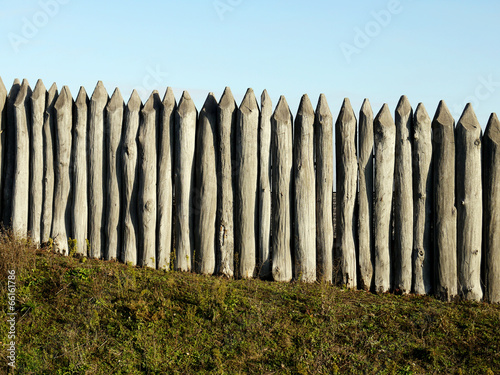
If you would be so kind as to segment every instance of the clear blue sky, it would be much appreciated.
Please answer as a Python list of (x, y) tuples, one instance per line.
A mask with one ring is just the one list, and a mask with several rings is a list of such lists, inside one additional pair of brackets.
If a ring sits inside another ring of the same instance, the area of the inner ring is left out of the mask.
[(267, 89), (275, 105), (280, 95), (285, 95), (294, 115), (302, 94), (307, 93), (315, 107), (320, 93), (326, 93), (333, 115), (337, 116), (344, 97), (349, 97), (357, 114), (364, 97), (369, 98), (376, 113), (386, 101), (393, 112), (401, 94), (407, 95), (414, 108), (422, 101), (432, 117), (440, 99), (445, 99), (457, 121), (466, 102), (471, 101), (483, 128), (491, 112), (500, 112), (500, 2), (491, 0), (477, 1), (384, 0), (336, 1), (257, 0), (133, 1), (28, 0), (24, 1), (2, 1), (0, 9), (0, 75), (9, 90), (14, 78), (27, 78), (33, 86), (40, 77), (48, 87), (55, 81), (59, 88), (68, 85), (74, 97), (82, 84), (91, 95), (97, 81), (102, 79), (110, 95), (118, 85), (126, 102), (133, 88), (138, 89), (144, 101), (153, 87), (162, 94), (167, 86), (173, 87), (178, 101), (182, 90), (188, 89), (199, 109), (210, 90), (219, 99), (225, 86), (230, 86), (239, 104), (248, 86), (259, 96), (263, 89)]

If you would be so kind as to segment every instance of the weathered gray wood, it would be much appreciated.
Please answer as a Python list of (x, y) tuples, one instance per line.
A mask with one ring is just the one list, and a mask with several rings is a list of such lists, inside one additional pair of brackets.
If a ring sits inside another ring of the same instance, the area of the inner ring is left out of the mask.
[(239, 276), (243, 278), (251, 278), (256, 275), (257, 242), (258, 225), (257, 218), (258, 207), (257, 202), (258, 176), (258, 144), (259, 122), (260, 113), (254, 93), (252, 89), (248, 89), (237, 111), (236, 142), (236, 147), (237, 163), (239, 167), (238, 173), (236, 194), (238, 202), (236, 206), (238, 210), (236, 216), (237, 234), (236, 250), (239, 256)]
[(258, 223), (259, 227), (258, 244), (258, 264), (260, 268), (259, 276), (264, 279), (271, 279), (271, 254), (270, 250), (271, 232), (271, 126), (272, 104), (271, 100), (266, 90), (264, 90), (261, 96), (261, 110), (259, 122), (259, 185), (258, 189), (259, 195), (259, 211)]
[(117, 87), (105, 108), (105, 136), (106, 158), (105, 156), (106, 180), (106, 215), (107, 219), (105, 225), (106, 259), (118, 259), (120, 254), (121, 242), (122, 235), (120, 217), (120, 204), (122, 173), (122, 164), (120, 160), (121, 150), (121, 141), (124, 107), (124, 102), (121, 93)]
[(161, 100), (157, 91), (155, 89), (141, 111), (142, 120), (140, 124), (138, 134), (139, 156), (138, 160), (139, 172), (138, 198), (139, 236), (139, 243), (140, 265), (149, 267), (156, 268), (156, 229), (157, 207), (157, 152), (156, 135), (159, 128), (161, 109)]
[(411, 292), (412, 280), (412, 259), (413, 237), (413, 220), (412, 165), (412, 143), (411, 136), (413, 133), (413, 110), (406, 96), (403, 95), (400, 99), (395, 112), (396, 135), (394, 185), (395, 185), (394, 206), (394, 289), (405, 294)]
[(174, 159), (175, 167), (174, 171), (175, 193), (176, 229), (175, 227), (176, 255), (174, 265), (175, 270), (186, 271), (191, 271), (193, 258), (194, 246), (194, 219), (193, 192), (195, 183), (194, 172), (195, 145), (196, 135), (197, 111), (193, 101), (187, 91), (184, 91), (175, 114), (175, 155)]
[(386, 103), (382, 108), (374, 119), (374, 139), (375, 163), (374, 188), (375, 192), (374, 215), (374, 279), (375, 292), (386, 292), (390, 290), (391, 286), (391, 215), (393, 192), (396, 129), (394, 121)]
[(172, 171), (174, 146), (174, 139), (175, 113), (177, 106), (172, 88), (168, 87), (163, 98), (158, 143), (158, 167), (157, 218), (158, 235), (157, 240), (157, 268), (168, 270), (170, 267), (170, 260), (172, 244), (172, 231), (173, 177)]
[(285, 282), (291, 281), (292, 277), (292, 257), (293, 245), (291, 240), (292, 224), (293, 190), (291, 190), (292, 184), (293, 162), (293, 118), (288, 105), (284, 96), (281, 96), (274, 112), (271, 118), (272, 142), (271, 148), (272, 150), (272, 273), (274, 281)]
[(46, 96), (47, 92), (42, 80), (38, 80), (31, 97), (31, 131), (30, 154), (30, 181), (29, 204), (29, 221), (28, 228), (31, 234), (31, 238), (34, 245), (37, 246), (41, 243), (41, 221), (43, 201), (43, 127), (46, 102)]
[(295, 130), (293, 156), (294, 196), (294, 221), (295, 279), (305, 282), (316, 282), (316, 192), (314, 158), (314, 123), (315, 117), (314, 110), (307, 95), (303, 95), (300, 103), (295, 121)]
[(104, 199), (106, 192), (105, 186), (104, 151), (104, 123), (105, 107), (108, 101), (108, 95), (102, 82), (98, 81), (90, 101), (88, 132), (89, 177), (88, 186), (89, 217), (88, 238), (90, 246), (89, 258), (100, 258), (105, 256), (104, 238), (105, 218), (103, 214), (104, 204)]
[(337, 252), (336, 256), (339, 267), (340, 282), (344, 285), (350, 288), (357, 288), (357, 283), (355, 237), (356, 227), (354, 213), (357, 185), (356, 129), (357, 121), (349, 100), (345, 98), (336, 123), (335, 135), (336, 151), (336, 182), (337, 218), (336, 222), (337, 242)]
[(216, 237), (217, 185), (216, 163), (217, 137), (217, 101), (213, 95), (214, 94), (210, 92), (199, 115), (196, 148), (196, 206), (197, 210), (196, 214), (197, 222), (195, 226), (196, 238), (196, 271), (201, 274), (214, 274), (216, 265), (215, 253)]
[(328, 105), (325, 95), (321, 94), (316, 108), (314, 128), (315, 135), (316, 159), (316, 241), (317, 266), (318, 278), (320, 281), (331, 282), (333, 275), (333, 257), (334, 243), (333, 220), (333, 164), (334, 160), (333, 151), (333, 118)]
[(457, 251), (458, 271), (459, 293), (467, 300), (481, 301), (483, 295), (481, 284), (481, 264), (483, 207), (481, 169), (481, 146), (482, 130), (470, 103), (465, 108), (463, 113), (456, 126), (456, 178), (457, 222)]
[(123, 210), (124, 214), (122, 259), (125, 264), (137, 265), (138, 237), (138, 205), (137, 201), (138, 187), (138, 169), (137, 165), (138, 157), (138, 152), (137, 137), (140, 120), (140, 112), (142, 105), (141, 100), (136, 90), (133, 90), (129, 100), (125, 111), (124, 130), (123, 153)]
[(53, 208), (54, 194), (54, 146), (55, 142), (54, 125), (55, 121), (54, 108), (55, 103), (58, 97), (58, 91), (55, 82), (50, 88), (47, 93), (46, 108), (44, 117), (43, 134), (44, 166), (43, 189), (43, 207), (41, 228), (42, 230), (42, 243), (48, 242), (52, 231)]
[(432, 210), (432, 137), (431, 120), (423, 104), (419, 103), (414, 114), (413, 157), (413, 184), (414, 206), (414, 228), (413, 253), (412, 257), (413, 265), (413, 281), (412, 292), (419, 294), (430, 294), (432, 291), (432, 262), (433, 256), (432, 251), (431, 232)]
[(359, 139), (358, 162), (359, 177), (358, 224), (358, 259), (359, 269), (358, 286), (363, 289), (367, 290), (371, 289), (373, 282), (373, 269), (374, 265), (373, 240), (373, 184), (374, 162), (373, 158), (374, 146), (373, 113), (369, 100), (365, 99), (362, 105), (359, 116)]
[(235, 145), (236, 123), (236, 103), (229, 87), (226, 87), (218, 105), (217, 118), (218, 135), (219, 139), (218, 172), (218, 201), (217, 218), (218, 238), (217, 251), (216, 255), (217, 259), (217, 273), (226, 277), (233, 277), (234, 273), (234, 198), (233, 190), (234, 186), (235, 171), (237, 171)]
[(449, 300), (457, 295), (457, 248), (456, 244), (457, 234), (457, 213), (455, 203), (455, 123), (444, 101), (440, 101), (432, 123), (433, 164), (434, 216), (434, 249), (436, 274), (435, 281), (435, 292), (437, 296), (445, 300)]
[(3, 217), (3, 200), (1, 194), (3, 192), (4, 182), (5, 158), (6, 140), (5, 136), (7, 125), (7, 98), (8, 94), (4, 84), (0, 76), (0, 222)]
[(83, 255), (87, 255), (87, 247), (86, 242), (87, 236), (88, 214), (87, 189), (87, 130), (88, 108), (89, 100), (86, 91), (81, 86), (73, 110), (74, 117), (73, 128), (72, 164), (71, 168), (72, 178), (72, 228), (74, 239), (76, 239), (77, 253)]
[(68, 234), (70, 234), (70, 209), (72, 206), (70, 200), (70, 165), (72, 140), (71, 136), (72, 124), (72, 116), (73, 100), (69, 88), (64, 86), (54, 106), (55, 127), (54, 160), (54, 178), (54, 199), (53, 220), (51, 236), (54, 241), (54, 250), (68, 256), (69, 251), (68, 240)]
[(483, 173), (484, 223), (483, 227), (484, 269), (485, 299), (492, 303), (500, 303), (500, 121), (494, 112), (490, 117), (483, 138)]
[(14, 103), (20, 90), (21, 85), (19, 80), (15, 79), (7, 97), (6, 104), (6, 116), (7, 124), (6, 122), (5, 147), (6, 145), (5, 154), (5, 170), (3, 192), (3, 202), (2, 206), (3, 212), (3, 222), (5, 226), (11, 226), (12, 222), (12, 193), (15, 165), (16, 146), (15, 144), (16, 134), (14, 110)]
[(32, 93), (28, 81), (24, 79), (14, 104), (14, 117), (16, 133), (15, 142), (16, 148), (14, 177), (12, 191), (12, 228), (15, 235), (23, 237), (27, 237), (28, 223), (29, 199), (29, 184), (30, 180), (29, 171), (29, 142), (29, 130), (31, 126), (31, 110), (30, 99)]

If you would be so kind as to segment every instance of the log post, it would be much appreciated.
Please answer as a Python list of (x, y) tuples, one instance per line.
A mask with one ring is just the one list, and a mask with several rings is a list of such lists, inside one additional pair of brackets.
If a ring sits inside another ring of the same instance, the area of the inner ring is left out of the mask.
[(195, 268), (198, 273), (212, 275), (215, 271), (216, 264), (215, 253), (215, 247), (216, 241), (215, 237), (217, 202), (217, 175), (216, 170), (217, 130), (216, 126), (217, 116), (217, 101), (212, 93), (209, 94), (199, 114), (197, 134), (196, 151), (196, 191), (195, 201), (197, 222), (195, 226), (196, 238), (196, 266)]
[(373, 253), (373, 167), (374, 136), (373, 125), (373, 113), (369, 100), (365, 99), (362, 105), (359, 116), (359, 146), (358, 159), (359, 181), (358, 220), (359, 224), (358, 229), (358, 262), (359, 266), (358, 285), (361, 289), (367, 290), (371, 289), (373, 284), (373, 264), (374, 260)]
[(412, 281), (412, 259), (413, 237), (413, 204), (412, 181), (412, 142), (411, 137), (413, 133), (413, 110), (406, 96), (403, 95), (400, 99), (395, 112), (395, 118), (396, 132), (394, 186), (395, 190), (394, 201), (394, 234), (395, 238), (394, 245), (394, 289), (402, 293), (406, 294), (411, 291)]
[(316, 154), (316, 239), (317, 273), (318, 281), (332, 282), (333, 270), (333, 249), (334, 242), (332, 205), (333, 201), (333, 163), (334, 159), (333, 152), (333, 118), (328, 105), (325, 95), (321, 94), (318, 101), (315, 115), (314, 130)]
[(158, 167), (157, 216), (157, 265), (158, 269), (170, 270), (170, 262), (172, 239), (172, 229), (173, 178), (172, 171), (174, 146), (173, 145), (174, 139), (173, 135), (175, 120), (175, 113), (177, 106), (172, 88), (168, 87), (163, 98), (158, 141)]
[(382, 108), (374, 119), (374, 137), (375, 165), (374, 188), (375, 192), (374, 215), (374, 257), (375, 261), (374, 274), (375, 279), (374, 284), (376, 292), (388, 292), (391, 287), (391, 218), (394, 174), (396, 127), (387, 105), (385, 103)]
[(175, 155), (174, 159), (175, 165), (174, 173), (176, 209), (176, 231), (175, 235), (176, 245), (176, 254), (174, 268), (181, 271), (191, 271), (193, 258), (194, 246), (194, 220), (193, 193), (195, 181), (194, 176), (195, 143), (196, 137), (197, 111), (193, 101), (187, 91), (184, 91), (175, 114)]
[(413, 281), (412, 292), (418, 294), (430, 294), (432, 291), (432, 268), (433, 260), (431, 234), (432, 208), (432, 138), (431, 120), (423, 104), (419, 103), (414, 114), (413, 153), (413, 172), (414, 226), (413, 253), (412, 257), (413, 265)]
[(28, 223), (29, 199), (29, 185), (30, 181), (29, 170), (29, 148), (30, 140), (29, 131), (31, 127), (31, 111), (30, 100), (32, 92), (27, 80), (24, 79), (17, 97), (14, 102), (14, 116), (16, 133), (15, 142), (16, 148), (13, 186), (12, 197), (12, 228), (15, 235), (23, 237), (27, 237)]
[(218, 105), (217, 116), (217, 123), (219, 144), (218, 161), (218, 199), (217, 220), (218, 240), (216, 257), (217, 259), (217, 273), (223, 276), (231, 278), (234, 274), (234, 193), (233, 195), (235, 171), (237, 171), (235, 145), (236, 123), (236, 103), (229, 87), (226, 87)]
[(54, 240), (54, 249), (64, 255), (69, 255), (68, 238), (68, 234), (70, 234), (70, 209), (71, 205), (69, 201), (70, 195), (70, 171), (71, 147), (72, 114), (73, 100), (68, 87), (64, 86), (54, 106), (55, 126), (55, 133), (54, 156), (55, 164), (54, 205), (52, 231), (51, 236)]
[(123, 189), (124, 195), (123, 210), (124, 214), (122, 259), (124, 263), (137, 266), (138, 238), (138, 203), (137, 199), (138, 189), (138, 169), (137, 165), (138, 159), (138, 152), (137, 137), (140, 120), (140, 112), (142, 105), (141, 100), (136, 90), (133, 90), (129, 100), (125, 111), (124, 130), (123, 153)]
[(261, 110), (259, 122), (259, 185), (258, 189), (259, 195), (259, 214), (258, 223), (259, 227), (258, 248), (259, 259), (258, 264), (260, 268), (259, 276), (263, 279), (271, 279), (271, 255), (270, 251), (271, 231), (271, 126), (272, 104), (271, 100), (266, 90), (264, 90), (261, 96)]
[(3, 215), (3, 208), (2, 195), (3, 189), (5, 182), (4, 178), (5, 162), (5, 158), (6, 140), (5, 136), (7, 127), (7, 98), (8, 94), (4, 84), (0, 76), (0, 221), (2, 221)]
[(142, 120), (140, 124), (138, 134), (139, 156), (138, 160), (139, 172), (138, 199), (139, 237), (139, 263), (143, 266), (156, 268), (156, 229), (157, 207), (157, 150), (156, 137), (159, 126), (161, 111), (161, 100), (156, 89), (150, 96), (141, 111)]
[(291, 239), (292, 222), (293, 193), (292, 188), (293, 152), (293, 118), (288, 105), (284, 96), (281, 96), (271, 119), (272, 139), (272, 255), (272, 273), (274, 281), (285, 282), (291, 281), (292, 277), (292, 255), (293, 247)]
[(104, 237), (103, 235), (106, 221), (103, 214), (104, 202), (104, 198), (106, 194), (104, 168), (104, 125), (105, 107), (108, 101), (108, 95), (104, 86), (100, 80), (96, 86), (91, 98), (90, 103), (88, 134), (89, 176), (88, 192), (89, 212), (89, 225), (88, 232), (90, 247), (89, 257), (94, 258), (100, 258), (105, 256), (104, 249)]
[(357, 282), (356, 253), (355, 244), (355, 233), (356, 229), (354, 217), (354, 213), (357, 185), (356, 129), (357, 121), (349, 100), (345, 97), (340, 113), (336, 122), (335, 136), (336, 150), (336, 165), (337, 177), (336, 182), (337, 218), (337, 252), (336, 256), (339, 267), (340, 283), (350, 288), (357, 288)]
[(29, 223), (28, 228), (31, 234), (31, 238), (34, 245), (38, 247), (41, 241), (41, 223), (43, 199), (43, 128), (46, 99), (46, 89), (42, 81), (39, 79), (31, 96), (31, 131), (30, 154), (30, 172)]
[(293, 170), (295, 195), (293, 211), (294, 219), (295, 279), (301, 281), (310, 283), (316, 281), (316, 194), (314, 157), (314, 125), (315, 117), (314, 110), (307, 95), (303, 95), (300, 103), (295, 121), (295, 130), (293, 154)]
[(456, 126), (456, 178), (457, 222), (457, 253), (458, 271), (459, 293), (467, 300), (481, 301), (483, 294), (481, 283), (481, 264), (483, 207), (481, 169), (481, 146), (482, 130), (470, 103), (465, 108), (463, 113)]
[(16, 138), (16, 134), (14, 110), (14, 103), (20, 90), (21, 85), (19, 80), (15, 79), (7, 97), (6, 104), (6, 116), (5, 153), (5, 170), (3, 191), (3, 202), (2, 206), (3, 212), (3, 222), (4, 226), (11, 226), (12, 222), (12, 194), (15, 165), (16, 145), (15, 147)]
[(260, 113), (254, 93), (252, 89), (248, 89), (237, 111), (236, 142), (236, 147), (237, 163), (239, 167), (237, 178), (237, 187), (236, 194), (238, 203), (237, 206), (236, 222), (237, 228), (237, 241), (236, 248), (239, 255), (239, 276), (243, 278), (250, 278), (255, 277), (257, 252), (257, 214), (258, 210), (257, 199), (258, 177), (258, 144), (259, 122)]
[(483, 161), (484, 215), (483, 238), (485, 299), (492, 303), (500, 303), (500, 122), (496, 114), (494, 113), (490, 116), (483, 139)]
[(72, 195), (72, 228), (74, 239), (76, 239), (77, 253), (83, 255), (88, 255), (86, 242), (87, 236), (88, 214), (87, 189), (87, 130), (88, 108), (89, 100), (86, 91), (81, 86), (73, 109), (74, 120), (73, 125), (73, 138), (72, 165), (71, 169), (73, 186), (72, 187), (73, 194)]
[(54, 148), (55, 140), (54, 125), (55, 121), (54, 108), (55, 103), (58, 97), (58, 91), (55, 82), (50, 88), (47, 93), (46, 108), (44, 117), (43, 134), (44, 166), (43, 189), (43, 203), (42, 222), (41, 226), (42, 232), (42, 243), (48, 242), (51, 235), (53, 215), (54, 189)]
[(457, 214), (455, 202), (455, 123), (444, 101), (440, 101), (432, 123), (433, 166), (434, 214), (434, 249), (436, 273), (435, 292), (437, 296), (445, 300), (450, 300), (457, 295), (457, 248), (456, 244), (457, 234)]
[(120, 218), (120, 204), (122, 173), (122, 165), (120, 161), (119, 155), (121, 155), (121, 141), (124, 106), (124, 102), (121, 93), (117, 87), (105, 108), (105, 159), (106, 177), (106, 216), (105, 239), (106, 247), (105, 254), (107, 260), (118, 259), (121, 246), (120, 242), (122, 237)]

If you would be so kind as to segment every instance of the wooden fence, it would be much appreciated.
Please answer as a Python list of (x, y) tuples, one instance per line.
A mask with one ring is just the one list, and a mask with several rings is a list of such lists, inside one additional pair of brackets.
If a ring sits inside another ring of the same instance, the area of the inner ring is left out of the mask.
[[(54, 84), (48, 91), (40, 80), (32, 91), (27, 81), (16, 80), (8, 93), (0, 79), (0, 117), (1, 125), (0, 160), (0, 219), (19, 236), (29, 236), (36, 245), (52, 240), (56, 250), (64, 254), (76, 253), (95, 258), (116, 259), (133, 265), (245, 278), (259, 277), (278, 281), (333, 282), (353, 288), (436, 295), (446, 300), (458, 295), (466, 299), (500, 303), (500, 122), (492, 113), (484, 134), (471, 106), (467, 105), (457, 125), (442, 100), (432, 121), (421, 102), (414, 111), (405, 95), (399, 100), (394, 118), (386, 104), (374, 118), (368, 99), (363, 103), (358, 119), (347, 98), (335, 123), (323, 94), (314, 109), (307, 95), (303, 95), (295, 120), (283, 95), (274, 110), (265, 90), (259, 104), (250, 88), (239, 107), (227, 87), (219, 101), (210, 93), (199, 114), (187, 91), (177, 103), (169, 87), (162, 100), (155, 90), (144, 105), (135, 90), (126, 104), (117, 88), (111, 97), (99, 81), (90, 99), (82, 87), (75, 100), (66, 86), (59, 92)], [(338, 183), (333, 194), (334, 159)]]

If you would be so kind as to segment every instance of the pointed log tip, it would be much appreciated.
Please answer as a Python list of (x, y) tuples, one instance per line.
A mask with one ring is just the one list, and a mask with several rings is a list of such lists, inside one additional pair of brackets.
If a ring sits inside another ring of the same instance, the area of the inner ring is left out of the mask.
[(75, 103), (78, 105), (86, 104), (88, 100), (87, 92), (83, 86), (80, 86), (80, 87)]
[(134, 89), (132, 92), (127, 104), (127, 108), (129, 112), (135, 112), (139, 111), (142, 104), (142, 101), (137, 91)]
[(235, 100), (230, 88), (229, 87), (225, 87), (225, 89), (223, 93), (219, 102), (219, 106), (220, 108), (224, 108), (235, 109), (236, 105)]
[(310, 100), (307, 94), (304, 94), (301, 98), (297, 114), (298, 115), (314, 116), (314, 110)]
[(98, 101), (107, 101), (108, 97), (107, 91), (106, 90), (102, 82), (103, 81), (98, 81), (91, 98), (91, 101), (97, 102)]
[(194, 102), (187, 91), (184, 91), (181, 97), (178, 107), (178, 111), (184, 114), (185, 114), (189, 112), (196, 112), (196, 108), (194, 104)]
[(108, 111), (113, 112), (120, 109), (121, 108), (123, 108), (124, 104), (123, 98), (120, 91), (118, 87), (114, 89), (114, 91), (111, 98), (108, 103), (107, 106)]
[(471, 103), (467, 103), (461, 116), (457, 124), (457, 127), (462, 127), (467, 130), (470, 131), (479, 130), (480, 132), (480, 125), (472, 106)]
[(396, 108), (396, 112), (399, 116), (403, 117), (404, 116), (408, 116), (411, 112), (412, 108), (410, 103), (406, 95), (402, 95), (398, 103)]
[(64, 85), (55, 103), (54, 108), (57, 112), (58, 111), (66, 107), (68, 102), (72, 103), (72, 98), (71, 93), (68, 86)]
[(36, 100), (43, 96), (45, 100), (46, 88), (41, 79), (39, 79), (36, 84), (35, 88), (32, 94), (32, 99), (35, 100)]
[(275, 110), (273, 116), (276, 120), (284, 121), (291, 120), (291, 116), (289, 107), (286, 100), (285, 96), (281, 95)]
[(484, 138), (488, 138), (495, 143), (495, 144), (500, 145), (500, 122), (496, 114), (497, 113), (492, 113), (488, 121), (484, 135)]
[(207, 97), (202, 108), (202, 111), (208, 113), (215, 113), (218, 104), (216, 99), (213, 93), (211, 91), (207, 96)]
[(373, 115), (373, 111), (370, 103), (368, 98), (365, 98), (363, 101), (361, 109), (361, 112), (366, 115)]
[(414, 114), (414, 118), (416, 123), (423, 123), (427, 122), (430, 123), (430, 117), (423, 103), (419, 103), (417, 106), (417, 107)]
[(395, 127), (395, 124), (388, 106), (385, 102), (382, 107), (376, 116), (374, 122), (387, 127)]
[(348, 98), (344, 98), (343, 102), (338, 118), (337, 122), (340, 121), (345, 122), (352, 121), (356, 121), (356, 117), (355, 115), (349, 99)]
[(258, 110), (258, 105), (253, 89), (249, 88), (248, 88), (244, 97), (240, 105), (239, 110), (244, 113), (249, 113)]
[(320, 94), (316, 110), (316, 115), (320, 115), (323, 117), (329, 117), (331, 118), (332, 116), (327, 100), (326, 96), (324, 94)]
[(143, 108), (142, 111), (144, 113), (152, 112), (158, 109), (161, 102), (159, 94), (157, 90), (154, 90), (150, 95)]
[(436, 111), (434, 118), (432, 122), (434, 127), (435, 126), (440, 126), (451, 127), (453, 128), (455, 124), (453, 117), (450, 112), (444, 100), (441, 100)]
[(29, 90), (30, 90), (28, 82), (28, 81), (24, 78), (20, 88), (16, 98), (15, 97), (14, 106), (16, 107), (20, 107), (25, 105), (25, 101), (27, 97), (29, 94)]
[(261, 109), (263, 110), (266, 108), (272, 108), (272, 104), (271, 99), (266, 89), (264, 89), (261, 95)]
[(57, 84), (54, 82), (51, 86), (48, 91), (49, 95), (50, 96), (56, 94), (58, 90), (57, 88)]
[(167, 87), (166, 91), (163, 98), (162, 102), (165, 108), (173, 108), (176, 106), (176, 102), (174, 93), (172, 88), (171, 87)]

